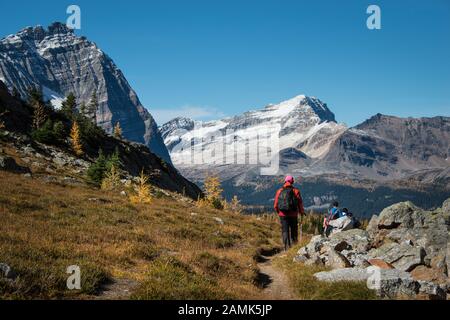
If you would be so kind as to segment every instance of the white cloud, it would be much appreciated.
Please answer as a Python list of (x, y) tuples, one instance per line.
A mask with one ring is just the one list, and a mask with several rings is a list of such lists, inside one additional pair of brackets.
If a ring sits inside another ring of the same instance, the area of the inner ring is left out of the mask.
[(222, 118), (226, 116), (224, 113), (216, 108), (212, 107), (204, 106), (206, 107), (198, 106), (193, 106), (188, 105), (177, 108), (157, 109), (151, 109), (149, 110), (152, 115), (155, 119), (158, 125), (162, 125), (167, 122), (177, 117), (184, 117), (196, 120), (214, 120)]

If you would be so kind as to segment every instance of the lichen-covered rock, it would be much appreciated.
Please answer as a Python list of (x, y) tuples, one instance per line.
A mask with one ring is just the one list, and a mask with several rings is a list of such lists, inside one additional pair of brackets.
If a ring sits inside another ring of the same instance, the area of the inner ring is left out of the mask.
[(370, 258), (377, 258), (383, 260), (388, 263), (393, 265), (396, 269), (404, 271), (412, 271), (415, 267), (424, 263), (425, 251), (422, 247), (413, 246), (407, 243), (398, 244), (396, 243), (387, 243), (379, 248), (371, 250), (368, 254)]
[(384, 209), (381, 213), (378, 219), (378, 229), (392, 229), (396, 228), (400, 226), (407, 228), (412, 228), (414, 225), (414, 219), (413, 214), (420, 210), (413, 203), (409, 202), (404, 202), (395, 204), (389, 207)]
[(350, 247), (344, 249), (349, 249), (354, 250), (358, 252), (366, 252), (370, 247), (369, 235), (366, 230), (356, 229), (345, 231), (332, 235), (329, 240), (332, 246), (337, 247), (343, 240)]
[(320, 251), (324, 243), (328, 242), (327, 238), (320, 235), (319, 235), (312, 237), (312, 238), (309, 243), (306, 247), (307, 252), (311, 255), (312, 254)]
[(443, 286), (437, 284), (429, 281), (418, 281), (419, 285), (419, 294), (426, 294), (430, 300), (446, 300), (447, 294), (447, 288), (445, 285)]
[(418, 281), (425, 281), (432, 282), (436, 283), (440, 285), (446, 285), (448, 281), (447, 276), (439, 270), (437, 269), (430, 268), (426, 266), (419, 266), (410, 272), (410, 273), (413, 278)]
[(371, 238), (373, 239), (375, 235), (378, 231), (378, 215), (373, 215), (370, 220), (367, 226), (366, 231)]
[(399, 296), (399, 295), (414, 296), (419, 292), (420, 284), (411, 277), (409, 273), (399, 270), (395, 269), (391, 269), (387, 270), (379, 269), (378, 273), (376, 272), (371, 275), (372, 284), (370, 287), (376, 290), (378, 295), (382, 297), (395, 298)]
[(345, 281), (366, 281), (370, 275), (365, 269), (355, 268), (344, 268), (342, 269), (335, 269), (335, 270), (319, 272), (313, 275), (315, 278), (320, 281), (332, 282)]
[(330, 267), (334, 269), (346, 268), (351, 267), (351, 264), (345, 256), (335, 250), (330, 250), (328, 253), (326, 263), (325, 261), (325, 266)]

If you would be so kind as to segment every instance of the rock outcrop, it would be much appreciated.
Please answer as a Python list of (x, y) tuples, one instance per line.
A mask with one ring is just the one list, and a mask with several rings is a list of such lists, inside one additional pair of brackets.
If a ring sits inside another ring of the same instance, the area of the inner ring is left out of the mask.
[(366, 230), (355, 229), (333, 234), (329, 237), (319, 235), (313, 237), (307, 245), (299, 250), (293, 261), (308, 265), (315, 264), (326, 266), (334, 270), (315, 274), (316, 278), (322, 281), (367, 281), (369, 287), (376, 290), (381, 297), (394, 298), (402, 295), (420, 297), (427, 297), (431, 299), (446, 299), (446, 292), (450, 289), (449, 270), (449, 232), (450, 228), (449, 219), (450, 198), (444, 203), (442, 207), (432, 211), (426, 211), (409, 202), (399, 203), (391, 206), (382, 211), (379, 216), (374, 216), (370, 222)]

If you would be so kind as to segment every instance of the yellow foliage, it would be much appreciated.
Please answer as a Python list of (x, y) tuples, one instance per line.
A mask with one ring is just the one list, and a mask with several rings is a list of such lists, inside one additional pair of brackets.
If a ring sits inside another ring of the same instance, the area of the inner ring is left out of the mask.
[(204, 185), (204, 189), (205, 197), (203, 198), (199, 198), (197, 202), (197, 206), (202, 207), (211, 207), (217, 209), (224, 209), (224, 201), (222, 197), (222, 193), (223, 191), (219, 177), (215, 175), (207, 175), (205, 179)]
[(120, 185), (120, 174), (114, 165), (112, 165), (110, 170), (106, 173), (104, 178), (102, 181), (101, 188), (104, 190), (112, 190), (117, 189)]
[(80, 137), (80, 131), (78, 123), (75, 120), (72, 126), (70, 136), (71, 140), (72, 148), (76, 155), (79, 156), (83, 155), (84, 152), (83, 151), (82, 145)]
[(122, 138), (122, 129), (120, 125), (120, 122), (117, 122), (114, 128), (114, 129), (113, 133), (115, 138), (120, 139)]
[(226, 209), (235, 213), (241, 214), (243, 210), (243, 207), (240, 201), (236, 195), (232, 198), (231, 202), (226, 204)]
[(137, 194), (133, 195), (130, 196), (130, 201), (134, 204), (141, 203), (148, 204), (152, 202), (152, 198), (150, 193), (151, 187), (148, 183), (148, 177), (145, 175), (143, 170), (142, 170), (139, 179), (138, 177)]
[[(1, 119), (0, 122), (0, 130), (4, 129), (5, 127), (5, 125), (3, 121)], [(1, 117), (7, 113), (5, 112), (1, 113), (0, 112), (0, 117)]]

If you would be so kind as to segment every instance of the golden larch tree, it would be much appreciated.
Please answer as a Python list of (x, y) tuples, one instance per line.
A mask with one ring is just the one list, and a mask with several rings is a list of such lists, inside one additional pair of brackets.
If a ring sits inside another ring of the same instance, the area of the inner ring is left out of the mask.
[(112, 165), (110, 169), (105, 175), (104, 179), (102, 180), (101, 189), (106, 190), (112, 190), (117, 189), (120, 185), (121, 181), (120, 180), (120, 174), (115, 165)]
[(74, 121), (72, 126), (70, 135), (72, 148), (72, 149), (78, 157), (84, 154), (80, 136), (80, 129), (78, 123), (75, 121)]
[(151, 189), (151, 187), (148, 182), (149, 178), (145, 175), (143, 169), (138, 179), (138, 182), (136, 190), (136, 194), (130, 196), (130, 201), (135, 204), (137, 203), (141, 203), (148, 204), (152, 202), (152, 198), (150, 193)]
[(122, 129), (120, 125), (120, 122), (117, 122), (115, 126), (113, 131), (114, 137), (118, 139), (122, 139)]

